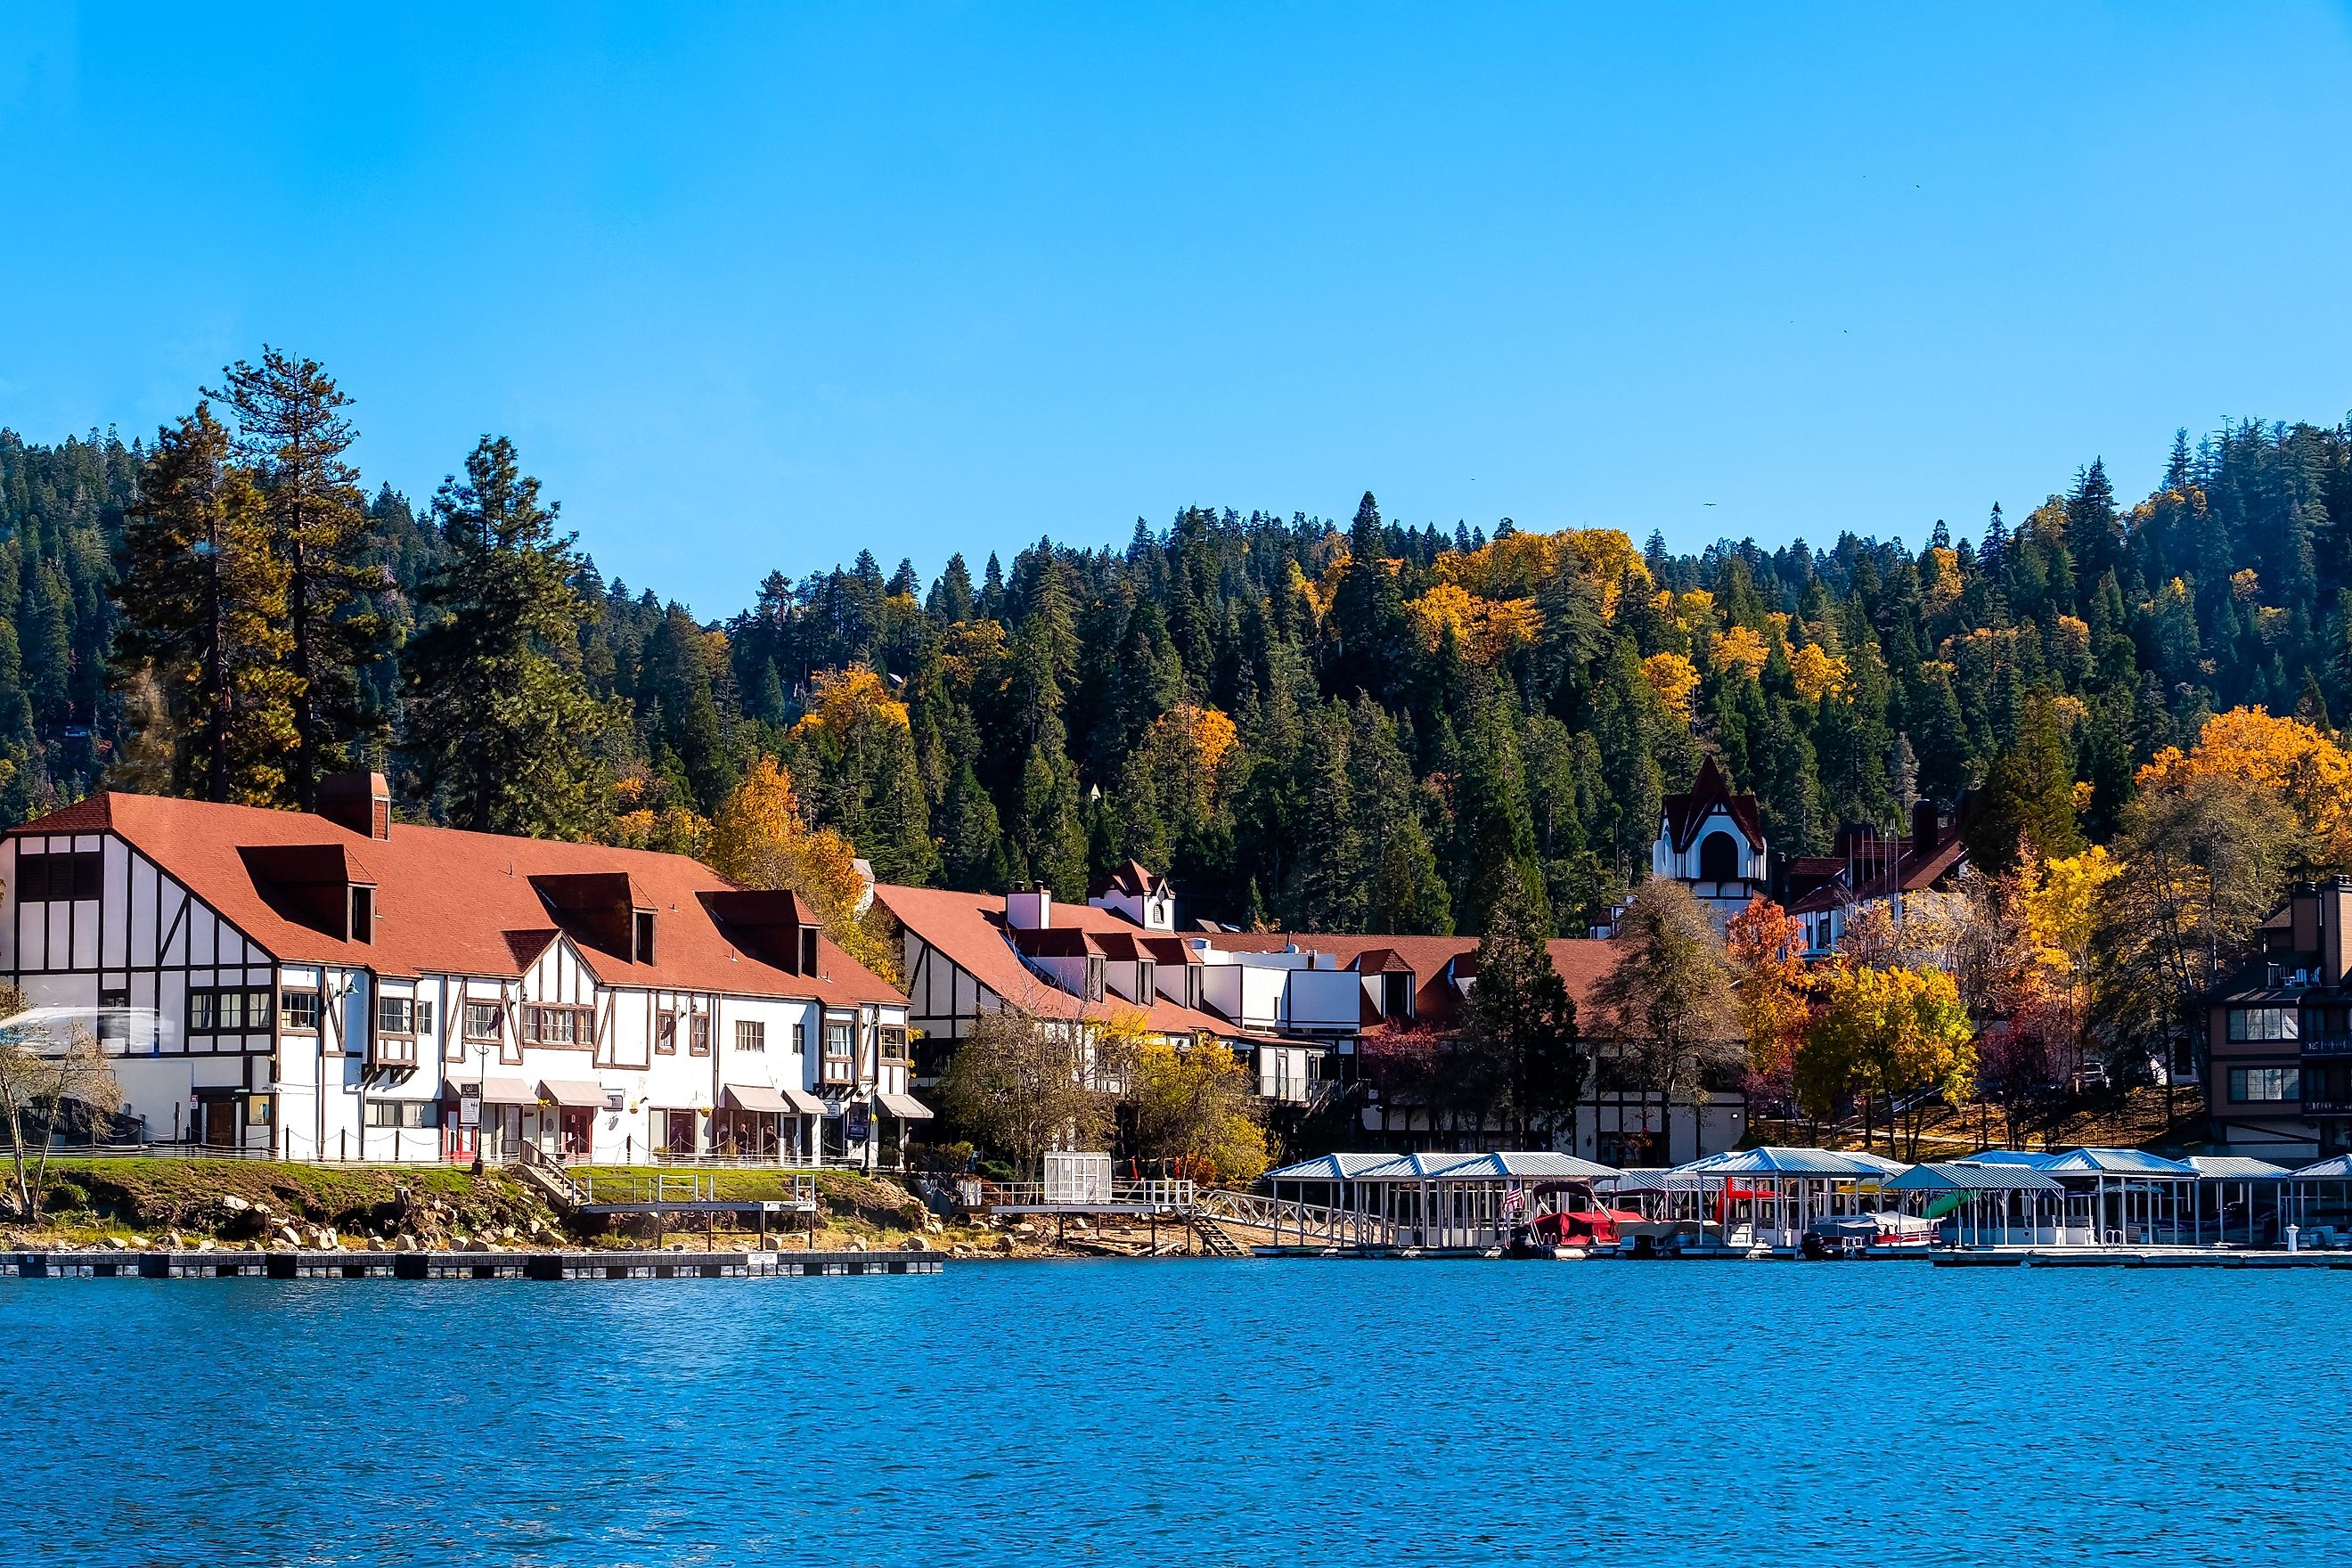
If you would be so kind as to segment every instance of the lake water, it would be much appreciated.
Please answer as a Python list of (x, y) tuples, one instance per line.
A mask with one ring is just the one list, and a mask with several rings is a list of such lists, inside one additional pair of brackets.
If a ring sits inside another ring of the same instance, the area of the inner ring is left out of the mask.
[(584, 1284), (0, 1281), (8, 1504), (0, 1562), (47, 1563), (1315, 1563), (1531, 1562), (1627, 1564), (2319, 1563), (2352, 1551), (2347, 1332), (2352, 1326), (2352, 1273), (1952, 1270), (1917, 1265), (1205, 1261), (961, 1266), (936, 1278)]

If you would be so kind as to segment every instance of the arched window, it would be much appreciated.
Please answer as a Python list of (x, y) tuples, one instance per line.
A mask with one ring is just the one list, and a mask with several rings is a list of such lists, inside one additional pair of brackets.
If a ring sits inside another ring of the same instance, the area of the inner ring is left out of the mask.
[(1721, 883), (1738, 879), (1740, 876), (1738, 848), (1733, 837), (1726, 832), (1717, 831), (1710, 834), (1702, 841), (1699, 853), (1698, 880)]

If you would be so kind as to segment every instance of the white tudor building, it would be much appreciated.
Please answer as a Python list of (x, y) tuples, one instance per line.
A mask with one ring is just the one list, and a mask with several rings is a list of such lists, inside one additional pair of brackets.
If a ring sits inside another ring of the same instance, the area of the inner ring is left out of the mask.
[(315, 815), (105, 793), (12, 830), (0, 842), (0, 972), (37, 1005), (89, 1011), (145, 1137), (307, 1158), (427, 1161), (513, 1158), (524, 1143), (571, 1159), (621, 1162), (715, 1153), (869, 1166), (894, 1162), (909, 1126), (930, 1115), (908, 1091), (906, 998), (827, 941), (793, 894), (742, 889), (685, 857), (393, 824), (382, 775), (343, 774), (324, 782)]

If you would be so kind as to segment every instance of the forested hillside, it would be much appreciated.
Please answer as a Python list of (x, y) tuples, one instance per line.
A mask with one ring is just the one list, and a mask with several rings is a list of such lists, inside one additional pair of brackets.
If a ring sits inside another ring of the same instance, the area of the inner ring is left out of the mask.
[(320, 367), (274, 355), (229, 372), (204, 411), (128, 445), (110, 434), (42, 447), (0, 432), (0, 811), (11, 823), (107, 784), (299, 805), (318, 773), (356, 761), (384, 767), (411, 812), (471, 825), (709, 850), (712, 822), (764, 755), (781, 761), (814, 825), (839, 829), (886, 879), (991, 889), (1034, 879), (1076, 897), (1097, 870), (1128, 855), (1172, 870), (1193, 914), (1332, 930), (1479, 931), (1503, 868), (1517, 868), (1555, 930), (1578, 931), (1644, 867), (1662, 792), (1683, 785), (1709, 750), (1760, 800), (1776, 852), (1823, 849), (1842, 821), (1894, 826), (1915, 797), (1952, 805), (1972, 788), (1971, 834), (1996, 866), (2020, 833), (2109, 835), (2142, 764), (2227, 708), (2352, 714), (2352, 426), (2246, 423), (2174, 446), (2156, 493), (2122, 504), (2095, 460), (2021, 516), (1994, 510), (1973, 545), (1935, 521), (1919, 542), (1842, 537), (1825, 548), (1725, 542), (1692, 556), (1611, 531), (1415, 527), (1383, 518), (1369, 493), (1351, 521), (1190, 508), (1111, 548), (1040, 542), (1006, 560), (952, 558), (929, 576), (887, 549), (795, 582), (745, 562), (748, 610), (713, 623), (577, 555), (509, 445), (486, 440), (427, 505), (347, 468), (341, 397)]

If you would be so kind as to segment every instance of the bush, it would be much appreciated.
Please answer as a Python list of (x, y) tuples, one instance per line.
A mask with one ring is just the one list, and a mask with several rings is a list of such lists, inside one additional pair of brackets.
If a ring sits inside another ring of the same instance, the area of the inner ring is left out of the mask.
[(976, 1173), (988, 1180), (1001, 1184), (1010, 1184), (1016, 1178), (1013, 1167), (1008, 1163), (993, 1160), (982, 1160), (975, 1167)]
[(78, 1183), (63, 1179), (55, 1179), (48, 1182), (44, 1197), (44, 1209), (49, 1213), (86, 1211), (89, 1207), (91, 1195), (88, 1188)]

